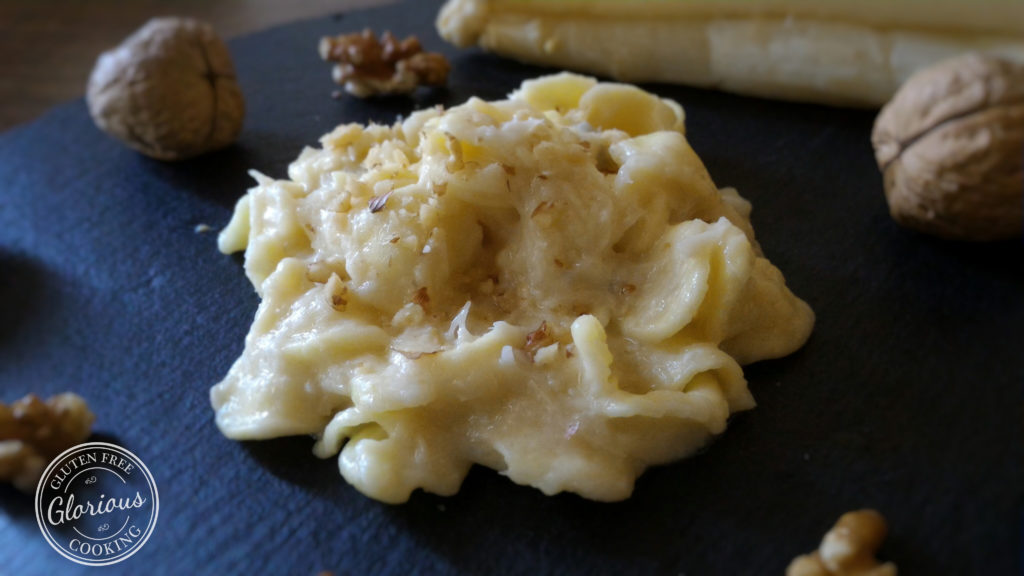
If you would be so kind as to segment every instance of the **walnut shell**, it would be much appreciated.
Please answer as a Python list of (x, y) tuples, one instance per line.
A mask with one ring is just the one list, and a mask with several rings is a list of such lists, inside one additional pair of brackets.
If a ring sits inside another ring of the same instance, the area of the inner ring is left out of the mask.
[(98, 127), (144, 154), (162, 160), (180, 160), (227, 146), (235, 140), (241, 129), (244, 116), (244, 103), (228, 50), (210, 25), (196, 20), (172, 17), (152, 19), (117, 47), (101, 55), (89, 79), (87, 97), (90, 114)]
[(912, 75), (876, 118), (872, 138), (877, 162), (883, 173), (886, 198), (893, 218), (905, 226), (942, 237), (972, 240), (996, 240), (1019, 236), (1024, 228), (1024, 65), (977, 54), (967, 54), (928, 67)]

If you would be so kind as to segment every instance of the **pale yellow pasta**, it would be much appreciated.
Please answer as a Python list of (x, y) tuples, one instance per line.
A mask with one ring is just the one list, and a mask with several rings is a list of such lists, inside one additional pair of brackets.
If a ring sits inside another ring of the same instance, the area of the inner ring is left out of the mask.
[(211, 393), (218, 426), (231, 439), (257, 439), (296, 434), (315, 434), (318, 457), (338, 456), (341, 474), (362, 493), (387, 502), (404, 502), (415, 488), (447, 496), (456, 492), (472, 464), (482, 464), (550, 494), (568, 490), (599, 501), (627, 498), (643, 469), (689, 455), (725, 428), (729, 414), (755, 406), (739, 364), (788, 354), (804, 343), (814, 322), (810, 308), (789, 292), (780, 273), (761, 255), (748, 219), (750, 206), (732, 190), (718, 190), (684, 136), (682, 107), (632, 87), (563, 73), (526, 82), (505, 101), (471, 100), (456, 108), (419, 111), (391, 127), (344, 125), (322, 138), (322, 149), (306, 149), (290, 167), (287, 181), (259, 176), (220, 238), (222, 251), (246, 249), (246, 272), (262, 299), (241, 357)]

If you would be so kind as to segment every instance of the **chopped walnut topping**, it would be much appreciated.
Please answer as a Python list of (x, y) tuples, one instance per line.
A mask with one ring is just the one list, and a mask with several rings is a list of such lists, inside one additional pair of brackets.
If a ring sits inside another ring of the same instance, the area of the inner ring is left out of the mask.
[(95, 417), (82, 398), (72, 393), (65, 393), (51, 397), (45, 403), (35, 395), (30, 394), (8, 406), (0, 403), (0, 481), (10, 482), (17, 488), (25, 492), (33, 492), (46, 465), (56, 456), (68, 448), (84, 441), (90, 434)]
[(393, 191), (386, 192), (388, 193), (372, 197), (368, 202), (368, 207), (371, 213), (376, 213), (380, 211), (385, 207), (388, 200)]
[(346, 309), (348, 302), (347, 295), (348, 291), (347, 287), (337, 275), (333, 273), (326, 283), (326, 291), (329, 297), (331, 305), (335, 310), (342, 311)]
[(413, 92), (419, 85), (438, 86), (445, 84), (451, 66), (441, 53), (424, 53), (419, 41), (414, 35), (399, 41), (389, 32), (385, 31), (378, 39), (372, 30), (365, 28), (362, 32), (322, 38), (319, 47), (320, 56), (324, 61), (336, 62), (333, 72), (333, 79), (352, 95), (363, 98), (378, 94), (396, 94)]
[(542, 321), (539, 327), (535, 330), (527, 335), (524, 349), (532, 358), (536, 351), (549, 345), (555, 341), (550, 331), (546, 321)]
[(885, 519), (875, 510), (860, 510), (844, 514), (830, 531), (824, 537), (818, 550), (810, 554), (798, 557), (787, 567), (786, 576), (896, 576), (897, 572), (896, 566), (891, 563), (882, 564), (875, 558), (875, 554), (885, 537), (887, 530)]
[(413, 298), (413, 303), (419, 306), (426, 311), (430, 303), (430, 299), (427, 287), (419, 287)]

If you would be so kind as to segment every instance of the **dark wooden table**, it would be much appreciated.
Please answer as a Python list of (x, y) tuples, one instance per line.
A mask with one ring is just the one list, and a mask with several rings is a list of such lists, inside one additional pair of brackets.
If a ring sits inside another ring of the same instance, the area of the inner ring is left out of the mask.
[(54, 105), (82, 96), (90, 70), (99, 54), (120, 41), (150, 18), (163, 15), (186, 15), (210, 21), (223, 37), (227, 38), (287, 22), (365, 7), (387, 4), (390, 0), (183, 0), (0, 0), (0, 131), (33, 119)]

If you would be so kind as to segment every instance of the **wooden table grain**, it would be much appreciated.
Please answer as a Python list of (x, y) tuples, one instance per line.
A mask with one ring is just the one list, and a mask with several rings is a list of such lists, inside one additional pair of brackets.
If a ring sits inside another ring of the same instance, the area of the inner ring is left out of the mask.
[(88, 76), (99, 53), (115, 45), (150, 18), (165, 15), (191, 16), (211, 22), (223, 38), (227, 38), (295, 20), (386, 4), (394, 0), (48, 0), (0, 0), (0, 132), (36, 117), (52, 106), (83, 95)]

